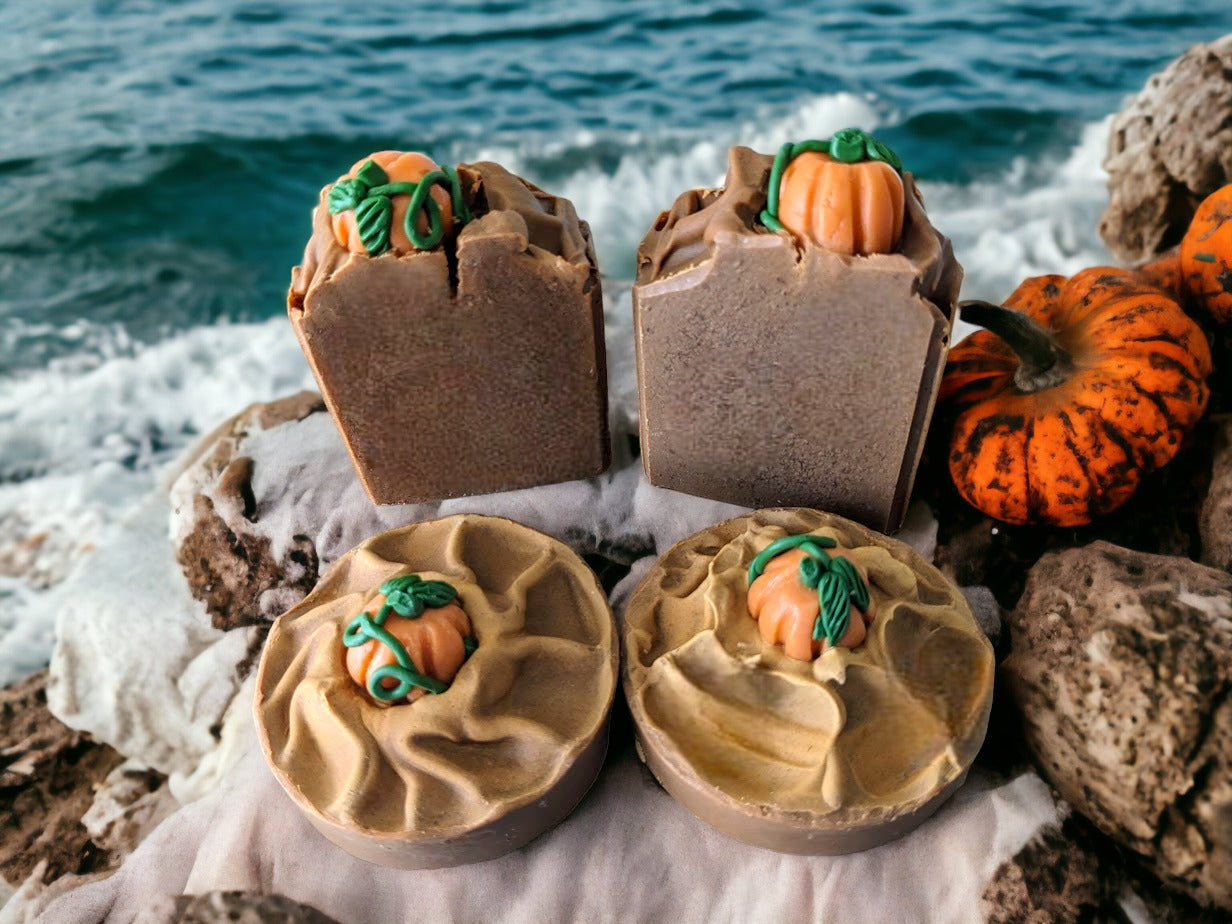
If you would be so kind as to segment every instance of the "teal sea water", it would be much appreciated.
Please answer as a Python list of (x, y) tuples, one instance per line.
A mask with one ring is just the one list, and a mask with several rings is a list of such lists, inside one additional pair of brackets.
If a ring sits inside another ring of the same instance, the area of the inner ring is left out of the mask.
[[(46, 0), (0, 4), (0, 546), (34, 541), (34, 571), (53, 579), (82, 547), (103, 542), (128, 509), (154, 496), (159, 470), (197, 436), (240, 407), (312, 384), (282, 315), (290, 267), (300, 258), (317, 192), (363, 154), (383, 148), (423, 149), (443, 162), (494, 158), (575, 203), (593, 229), (605, 278), (614, 399), (632, 408), (628, 294), (636, 245), (656, 214), (684, 189), (721, 181), (726, 147), (741, 142), (764, 150), (854, 124), (874, 129), (921, 179), (930, 210), (967, 270), (966, 296), (1001, 299), (1025, 274), (1072, 271), (1108, 259), (1093, 229), (1105, 197), (1100, 168), (1108, 116), (1155, 71), (1191, 45), (1232, 31), (1228, 0), (987, 4), (964, 0), (848, 0), (839, 3), (613, 0), (494, 1), (429, 5), (219, 0)], [(0, 569), (0, 678), (38, 664), (51, 629), (38, 609), (38, 581)]]
[[(922, 179), (960, 184), (998, 175), (1020, 157), (1035, 159), (1072, 147), (1086, 124), (1114, 110), (1154, 70), (1193, 43), (1232, 30), (1232, 8), (1223, 0), (1164, 3), (987, 3), (877, 0), (814, 5), (791, 2), (467, 2), (425, 6), (296, 2), (50, 2), (0, 4), (0, 209), (0, 380), (79, 351), (114, 349), (126, 336), (147, 342), (193, 325), (268, 317), (281, 311), (285, 284), (307, 233), (307, 207), (318, 189), (366, 151), (387, 148), (422, 149), (452, 161), (493, 149), (515, 152), (522, 170), (551, 189), (586, 171), (609, 177), (630, 157), (652, 171), (656, 160), (706, 140), (722, 148), (740, 137), (738, 126), (784, 118), (819, 98), (847, 93), (866, 101), (883, 137)], [(646, 224), (679, 190), (664, 189), (643, 207), (643, 224), (595, 228), (611, 277), (631, 276), (630, 253)]]

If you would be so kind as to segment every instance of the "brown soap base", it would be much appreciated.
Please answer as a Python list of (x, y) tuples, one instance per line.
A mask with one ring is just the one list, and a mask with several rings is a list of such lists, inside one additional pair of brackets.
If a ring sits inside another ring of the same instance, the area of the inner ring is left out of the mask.
[(770, 811), (734, 799), (716, 787), (703, 784), (686, 766), (682, 767), (673, 748), (639, 732), (636, 742), (637, 753), (669, 794), (700, 819), (722, 833), (742, 842), (783, 853), (803, 855), (837, 856), (871, 849), (906, 835), (932, 816), (966, 779), (966, 770), (921, 806), (881, 822), (856, 828), (839, 826), (829, 827), (801, 823), (791, 813)]
[[(277, 619), (272, 627), (258, 668), (254, 713), (261, 748), (279, 784), (317, 830), (336, 845), (367, 862), (404, 869), (439, 868), (489, 860), (516, 849), (562, 821), (582, 799), (600, 772), (608, 746), (609, 714), (618, 682), (619, 650), (608, 600), (593, 571), (564, 543), (501, 517), (463, 515), (422, 522), (376, 535), (341, 557), (308, 597)], [(393, 706), (380, 705), (347, 671), (344, 631), (385, 580), (411, 572), (452, 585), (478, 644), (445, 691)]]
[[(720, 523), (675, 544), (647, 573), (627, 603), (623, 624), (623, 684), (635, 730), (639, 755), (670, 794), (703, 821), (730, 837), (760, 847), (792, 854), (835, 855), (867, 850), (906, 834), (930, 817), (962, 783), (985, 737), (993, 695), (994, 656), (961, 591), (909, 546), (840, 517), (799, 508), (762, 510)], [(756, 556), (778, 538), (804, 534), (827, 536), (867, 575), (874, 616), (865, 641), (851, 649), (829, 648), (813, 661), (797, 660), (763, 638), (748, 609), (747, 574)]]
[(531, 804), (515, 808), (489, 823), (453, 836), (417, 840), (356, 830), (332, 821), (314, 810), (299, 798), (295, 800), (317, 830), (329, 840), (359, 859), (386, 867), (412, 870), (446, 868), (494, 859), (524, 846), (563, 821), (581, 801), (592, 786), (604, 762), (608, 747), (608, 725), (605, 721), (600, 733), (578, 756), (558, 783)]
[(304, 263), (293, 272), (288, 308), (293, 327), (368, 494), (378, 504), (421, 502), (591, 477), (604, 471), (609, 461), (606, 396), (606, 367), (600, 282), (589, 231), (567, 200), (544, 193), (497, 165), (482, 163), (458, 168), (464, 187), (478, 217), (462, 229), (456, 241), (456, 281), (444, 247), (428, 252), (373, 257), (344, 252), (334, 241), (323, 189)]
[(886, 532), (901, 526), (942, 373), (961, 272), (947, 240), (930, 226), (909, 173), (905, 175), (906, 215), (902, 243), (897, 253), (848, 258), (809, 244), (798, 249), (790, 233), (772, 233), (756, 224), (773, 158), (733, 147), (725, 189), (688, 191), (658, 220), (641, 245), (633, 297), (643, 461), (648, 479), (655, 485), (751, 507), (806, 506), (830, 510)]

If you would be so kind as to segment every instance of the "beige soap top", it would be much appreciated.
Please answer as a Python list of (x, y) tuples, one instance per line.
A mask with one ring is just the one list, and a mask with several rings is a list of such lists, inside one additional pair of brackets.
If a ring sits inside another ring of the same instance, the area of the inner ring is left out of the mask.
[[(626, 613), (626, 690), (642, 736), (653, 738), (656, 752), (670, 754), (676, 769), (753, 814), (834, 828), (890, 821), (919, 808), (965, 773), (983, 740), (991, 704), (994, 667), (993, 652), (960, 591), (910, 547), (844, 519), (805, 509), (764, 510), (722, 523), (677, 545), (654, 567), (632, 597)], [(868, 599), (851, 608), (852, 622), (868, 620), (866, 636), (834, 644), (818, 643), (819, 655), (792, 653), (764, 638), (749, 610), (749, 569), (755, 558), (775, 541), (797, 534), (813, 534), (867, 580)]]

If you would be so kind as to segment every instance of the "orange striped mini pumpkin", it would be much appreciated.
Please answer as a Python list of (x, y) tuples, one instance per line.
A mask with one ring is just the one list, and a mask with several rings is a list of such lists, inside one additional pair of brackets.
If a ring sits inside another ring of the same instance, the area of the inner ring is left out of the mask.
[(949, 470), (961, 496), (986, 515), (1013, 524), (1081, 525), (1126, 503), (1144, 474), (1166, 464), (1177, 453), (1184, 433), (1198, 421), (1207, 405), (1211, 355), (1205, 335), (1168, 294), (1130, 271), (1098, 266), (1071, 277), (1045, 276), (1026, 280), (1000, 307), (980, 302), (960, 303), (961, 318), (988, 329), (971, 334), (951, 351), (938, 399), (957, 413), (949, 446)]

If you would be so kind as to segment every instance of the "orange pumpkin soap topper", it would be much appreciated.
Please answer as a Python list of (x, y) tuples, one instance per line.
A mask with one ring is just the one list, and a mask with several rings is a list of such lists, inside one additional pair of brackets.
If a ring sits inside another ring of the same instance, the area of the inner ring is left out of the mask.
[(384, 581), (367, 608), (349, 622), (343, 637), (346, 667), (350, 675), (378, 704), (389, 705), (400, 702), (412, 702), (428, 693), (442, 693), (447, 689), (465, 660), (477, 647), (467, 615), (456, 601), (457, 591), (450, 583), (422, 579), (419, 574), (407, 574)]
[(986, 329), (971, 335), (951, 350), (939, 397), (957, 412), (949, 447), (949, 469), (960, 494), (984, 514), (1008, 523), (1077, 527), (1126, 503), (1145, 474), (1164, 465), (1178, 452), (1184, 433), (1199, 420), (1207, 404), (1211, 356), (1206, 337), (1172, 297), (1133, 272), (1098, 266), (1068, 278), (1053, 275), (1028, 279), (1000, 306), (974, 301), (960, 303), (961, 318)]
[(334, 235), (340, 246), (353, 253), (364, 253), (374, 256), (390, 251), (400, 254), (435, 248), (455, 227), (470, 220), (457, 172), (451, 168), (438, 166), (431, 158), (417, 152), (382, 151), (358, 162), (330, 188), (327, 201)]
[(767, 207), (761, 214), (762, 223), (773, 230), (788, 230), (800, 241), (808, 241), (839, 254), (858, 255), (893, 252), (902, 238), (905, 211), (902, 165), (896, 153), (869, 134), (855, 127), (839, 131), (829, 140), (786, 143), (775, 157), (767, 187)]
[(805, 534), (785, 537), (773, 542), (754, 559), (748, 570), (748, 604), (750, 615), (758, 620), (761, 636), (768, 644), (781, 644), (786, 655), (797, 660), (810, 661), (828, 647), (854, 648), (863, 642), (874, 617), (874, 606), (864, 571), (847, 557), (834, 540), (823, 536)]

